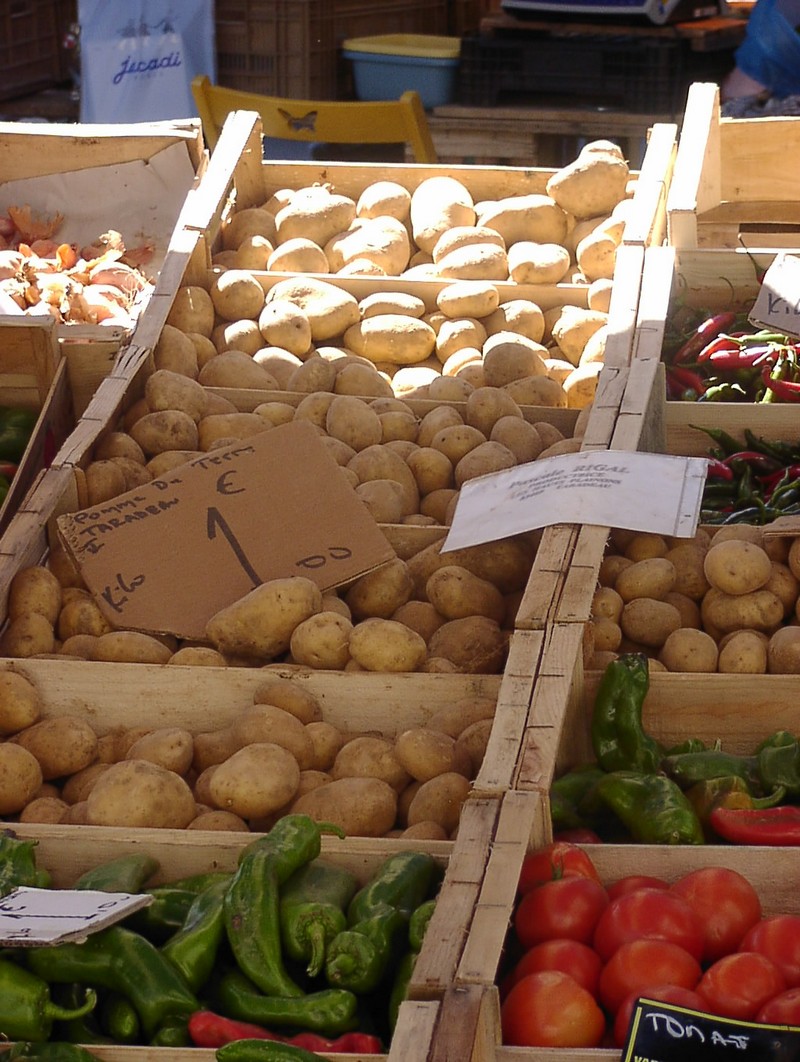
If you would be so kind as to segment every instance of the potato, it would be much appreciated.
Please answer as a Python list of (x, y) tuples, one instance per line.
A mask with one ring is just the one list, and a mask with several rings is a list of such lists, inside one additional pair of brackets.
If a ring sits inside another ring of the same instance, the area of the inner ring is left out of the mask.
[(638, 644), (650, 648), (660, 648), (672, 632), (678, 630), (681, 625), (681, 615), (676, 607), (664, 601), (641, 597), (630, 600), (624, 605), (619, 623), (625, 637)]
[(505, 613), (505, 603), (502, 593), (490, 582), (477, 576), (462, 566), (445, 564), (432, 573), (426, 584), (425, 593), (427, 598), (439, 614), (447, 620), (452, 620), (470, 616), (483, 616), (501, 623)]
[(306, 731), (312, 742), (313, 750), (312, 769), (320, 771), (329, 771), (333, 764), (339, 751), (344, 746), (345, 736), (339, 728), (324, 720), (320, 720), (306, 724)]
[(667, 558), (654, 557), (635, 562), (621, 571), (613, 587), (624, 603), (637, 598), (650, 598), (662, 601), (668, 592), (674, 589), (676, 578), (675, 566)]
[(662, 646), (658, 656), (659, 661), (671, 672), (681, 672), (704, 673), (716, 672), (718, 660), (718, 647), (715, 639), (704, 631), (682, 627), (669, 634)]
[(114, 727), (98, 738), (96, 761), (110, 763), (125, 759), (128, 749), (136, 740), (150, 732), (154, 728), (146, 727)]
[(473, 199), (465, 185), (453, 177), (446, 175), (436, 175), (422, 180), (412, 193), (410, 207), (410, 221), (413, 240), (420, 250), (432, 253), (434, 246), (442, 234), (457, 226), (470, 226), (475, 223), (476, 217)]
[(43, 778), (41, 767), (39, 762), (32, 752), (22, 746), (9, 741), (0, 744), (0, 815), (8, 815), (18, 813), (32, 800), (42, 784)]
[(69, 805), (77, 804), (86, 800), (89, 793), (99, 778), (111, 767), (110, 763), (95, 762), (68, 777), (61, 788), (61, 798)]
[(131, 436), (148, 458), (168, 450), (198, 450), (198, 431), (197, 424), (191, 415), (180, 410), (172, 409), (144, 414), (131, 428)]
[(470, 782), (464, 775), (454, 772), (449, 772), (438, 775), (421, 784), (408, 807), (407, 820), (410, 827), (422, 822), (434, 822), (439, 824), (449, 836), (456, 830), (460, 818), (461, 810), (470, 792)]
[(733, 595), (712, 588), (705, 596), (701, 608), (705, 627), (710, 626), (723, 633), (743, 629), (752, 629), (769, 633), (777, 629), (783, 621), (783, 605), (779, 598), (770, 591), (764, 589)]
[[(277, 379), (251, 355), (240, 350), (231, 349), (221, 352), (205, 364), (199, 373), (198, 380), (205, 387), (247, 388), (257, 390), (278, 390)], [(218, 415), (233, 415), (234, 411), (226, 411)]]
[(129, 759), (112, 765), (94, 784), (86, 800), (86, 820), (89, 825), (184, 829), (195, 816), (195, 803), (191, 789), (180, 776), (158, 765), (145, 760)]
[(182, 776), (187, 773), (193, 762), (193, 737), (190, 731), (181, 727), (161, 727), (140, 738), (131, 745), (126, 755), (126, 759), (139, 759), (151, 762)]
[(41, 765), (42, 776), (45, 781), (64, 777), (79, 771), (93, 762), (97, 753), (97, 734), (90, 724), (82, 717), (72, 714), (66, 714), (40, 720), (7, 739), (22, 746), (34, 755)]
[(226, 663), (224, 656), (216, 650), (206, 646), (183, 646), (171, 655), (167, 661), (167, 664), (178, 666), (187, 666), (194, 667), (201, 666), (224, 667)]
[(239, 746), (231, 727), (226, 727), (221, 729), (200, 732), (194, 735), (192, 768), (201, 775), (207, 768), (222, 762), (235, 752)]
[(377, 180), (368, 185), (361, 193), (356, 204), (356, 217), (366, 217), (391, 216), (403, 221), (409, 217), (411, 194), (402, 184), (389, 180)]
[(267, 261), (267, 270), (275, 272), (298, 273), (310, 273), (325, 274), (330, 272), (329, 262), (322, 247), (312, 240), (302, 236), (298, 236), (284, 241), (274, 248)]
[(326, 416), (325, 427), (328, 434), (349, 446), (357, 452), (381, 444), (382, 430), (379, 416), (362, 399), (347, 395), (336, 395), (329, 404)]
[(269, 676), (253, 692), (253, 700), (255, 704), (272, 704), (285, 710), (306, 724), (322, 720), (322, 710), (318, 699), (314, 693), (293, 680), (276, 676)]
[(540, 344), (524, 336), (508, 332), (496, 332), (487, 339), (482, 348), (485, 380), (488, 386), (503, 387), (514, 381), (533, 376), (546, 376), (546, 367), (543, 360), (547, 357), (547, 349)]
[[(207, 394), (203, 386), (194, 379), (162, 368), (152, 373), (145, 382), (145, 398), (148, 408), (152, 412), (177, 409), (186, 413), (197, 423), (206, 412), (208, 402)], [(140, 453), (145, 453), (138, 447)]]
[(28, 728), (39, 721), (43, 708), (42, 699), (35, 684), (25, 676), (17, 672), (6, 669), (0, 671), (0, 735), (8, 736)]
[(507, 649), (507, 638), (496, 621), (484, 616), (470, 616), (446, 621), (432, 636), (428, 644), (429, 656), (442, 657), (455, 665), (460, 672), (471, 674), (479, 673), (494, 674), (502, 671)]
[(294, 801), (291, 807), (291, 813), (308, 815), (317, 822), (330, 822), (338, 826), (349, 837), (381, 837), (394, 827), (397, 816), (398, 799), (396, 790), (386, 781), (373, 777), (343, 777), (318, 787)]
[(19, 813), (19, 823), (37, 823), (56, 824), (61, 822), (65, 813), (69, 810), (69, 804), (57, 797), (41, 797), (31, 800)]
[(356, 624), (351, 632), (349, 645), (351, 658), (367, 671), (388, 672), (414, 672), (419, 670), (427, 654), (425, 642), (418, 633), (393, 620), (375, 617), (370, 617)]
[[(446, 317), (456, 319), (460, 318), (481, 319), (497, 309), (500, 297), (498, 288), (489, 281), (467, 280), (450, 283), (442, 288), (436, 296), (437, 307)], [(444, 235), (439, 241), (440, 245), (446, 237)]]
[(510, 279), (518, 284), (558, 284), (568, 273), (570, 266), (570, 252), (560, 243), (539, 243), (522, 239), (508, 248), (508, 262)]
[(767, 656), (767, 672), (773, 674), (800, 674), (800, 627), (792, 625), (777, 629), (770, 637), (766, 648)]
[(485, 209), (481, 209), (478, 218), (479, 224), (499, 232), (508, 247), (523, 241), (530, 242), (563, 244), (567, 234), (568, 222), (567, 214), (549, 194), (533, 193), (504, 197), (487, 204)]
[(723, 638), (719, 644), (718, 665), (717, 670), (722, 673), (763, 674), (767, 672), (768, 651), (765, 636), (760, 632), (742, 630), (733, 632)]
[(203, 830), (233, 832), (249, 832), (249, 826), (241, 817), (227, 811), (219, 810), (210, 810), (199, 813), (186, 828), (190, 830)]
[(412, 365), (423, 361), (433, 353), (436, 345), (436, 332), (424, 321), (404, 314), (388, 313), (366, 318), (351, 325), (344, 331), (344, 343), (347, 348), (375, 363), (389, 363), (395, 365)]
[(324, 280), (301, 276), (290, 279), (281, 280), (271, 288), (266, 297), (267, 305), (276, 300), (287, 300), (303, 311), (308, 320), (311, 331), (312, 343), (316, 344), (343, 335), (347, 328), (358, 321), (360, 315), (356, 297)]
[(237, 210), (229, 219), (222, 229), (222, 244), (225, 249), (234, 250), (240, 246), (245, 239), (254, 235), (262, 236), (270, 240), (274, 239), (276, 235), (275, 214), (263, 207), (249, 207)]
[(500, 443), (496, 442), (485, 441), (473, 448), (456, 463), (454, 474), (456, 487), (460, 488), (468, 480), (492, 473), (515, 467), (517, 462), (514, 453)]
[(323, 610), (300, 623), (292, 633), (290, 643), (291, 658), (294, 662), (319, 670), (342, 670), (350, 659), (349, 640), (353, 625), (349, 619), (339, 613)]
[(172, 650), (156, 637), (141, 632), (125, 630), (113, 631), (113, 630), (96, 635), (90, 654), (90, 660), (129, 663), (166, 664), (172, 656)]
[(340, 749), (330, 769), (332, 779), (351, 777), (370, 777), (379, 778), (386, 782), (399, 794), (408, 784), (411, 779), (408, 770), (401, 761), (393, 744), (386, 738), (368, 735), (363, 735), (345, 742)]
[(484, 760), (493, 726), (493, 720), (488, 718), (479, 720), (464, 728), (456, 741), (456, 752), (458, 756), (466, 755), (470, 764), (469, 778), (474, 778), (478, 773)]
[(312, 764), (313, 746), (302, 722), (289, 712), (274, 705), (264, 704), (255, 704), (238, 715), (230, 725), (229, 730), (236, 748), (243, 748), (249, 745), (267, 742), (277, 745), (289, 751), (297, 762), (300, 770), (308, 769)]
[(42, 614), (53, 627), (57, 621), (62, 602), (62, 588), (56, 576), (47, 568), (40, 565), (34, 565), (19, 569), (12, 578), (8, 594), (7, 615), (12, 620), (23, 614), (32, 613)]
[(405, 512), (410, 513), (417, 512), (419, 504), (419, 493), (413, 473), (401, 456), (395, 453), (387, 446), (375, 444), (358, 451), (346, 466), (356, 474), (361, 485), (374, 480), (386, 479), (395, 481), (402, 487)]
[(471, 761), (462, 750), (457, 749), (456, 740), (448, 734), (424, 727), (415, 727), (404, 731), (395, 739), (394, 749), (397, 759), (409, 776), (420, 782), (424, 782), (443, 773), (454, 772), (469, 777), (471, 770)]
[(629, 173), (628, 163), (618, 155), (609, 151), (588, 151), (584, 148), (576, 159), (557, 170), (547, 180), (546, 191), (565, 212), (577, 218), (587, 218), (609, 213), (625, 197)]
[(332, 192), (328, 186), (316, 185), (299, 190), (275, 215), (276, 235), (278, 243), (297, 237), (309, 238), (321, 247), (336, 234), (346, 230), (355, 217), (356, 203), (347, 196)]
[(224, 654), (239, 657), (273, 658), (288, 649), (293, 631), (303, 621), (321, 610), (321, 592), (313, 581), (302, 576), (291, 576), (286, 578), (270, 580), (260, 585), (238, 600), (220, 610), (211, 617), (206, 626), (206, 635), (214, 647)]
[(386, 276), (399, 276), (407, 267), (411, 251), (411, 247), (407, 228), (403, 222), (390, 216), (379, 216), (369, 219), (363, 219), (354, 227), (333, 237), (323, 248), (331, 271), (339, 272), (347, 265), (357, 261), (377, 266)]
[(216, 768), (209, 782), (209, 790), (215, 806), (220, 809), (230, 811), (244, 819), (260, 818), (280, 809), (291, 801), (298, 790), (300, 778), (300, 768), (294, 756), (286, 748), (272, 742), (259, 742), (243, 746)]
[(264, 291), (257, 279), (248, 270), (236, 269), (227, 269), (215, 277), (210, 288), (209, 292), (216, 314), (225, 321), (236, 321), (244, 319), (256, 320), (263, 306), (265, 298)]
[(191, 377), (196, 377), (198, 370), (197, 350), (190, 337), (171, 324), (165, 323), (153, 351), (153, 362), (156, 369), (164, 369), (178, 372)]
[(205, 336), (210, 336), (214, 323), (215, 310), (209, 292), (204, 288), (197, 285), (183, 285), (178, 288), (167, 318), (167, 323), (184, 333), (195, 332)]
[(374, 570), (366, 573), (354, 582), (344, 593), (344, 599), (356, 621), (371, 617), (390, 618), (397, 609), (410, 600), (414, 590), (414, 584), (406, 562), (398, 557)]
[(767, 553), (759, 546), (743, 540), (732, 539), (720, 542), (713, 541), (704, 558), (704, 573), (710, 585), (724, 593), (732, 595), (745, 594), (758, 590), (770, 580), (772, 573), (772, 563)]
[(493, 719), (496, 711), (496, 699), (489, 697), (475, 696), (464, 698), (449, 705), (444, 706), (433, 712), (426, 724), (429, 729), (443, 732), (454, 738), (458, 738), (464, 730), (476, 722)]

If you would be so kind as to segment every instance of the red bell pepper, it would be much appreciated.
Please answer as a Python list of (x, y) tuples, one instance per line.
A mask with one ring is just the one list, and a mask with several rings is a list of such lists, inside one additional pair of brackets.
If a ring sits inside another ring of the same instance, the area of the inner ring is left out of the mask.
[(800, 846), (800, 806), (786, 804), (769, 808), (743, 808), (717, 807), (712, 810), (709, 817), (709, 825), (719, 837), (730, 843), (769, 846)]

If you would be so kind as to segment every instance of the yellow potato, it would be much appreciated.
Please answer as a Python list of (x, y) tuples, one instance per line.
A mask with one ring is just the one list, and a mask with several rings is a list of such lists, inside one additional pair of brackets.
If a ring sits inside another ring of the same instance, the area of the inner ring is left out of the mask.
[(65, 777), (82, 769), (94, 761), (97, 753), (98, 739), (96, 732), (83, 717), (71, 713), (42, 719), (7, 739), (24, 747), (36, 757), (41, 767), (43, 780), (49, 780)]
[(180, 776), (156, 764), (143, 760), (130, 759), (113, 764), (94, 784), (85, 802), (86, 821), (89, 825), (185, 829), (196, 815), (195, 802), (190, 786)]
[(318, 787), (298, 798), (291, 806), (292, 813), (309, 815), (315, 821), (333, 823), (341, 828), (348, 837), (384, 837), (394, 826), (397, 818), (398, 798), (396, 790), (387, 782), (380, 778), (370, 777), (343, 777)]
[(262, 742), (244, 746), (215, 768), (209, 782), (209, 792), (217, 808), (233, 812), (245, 820), (264, 817), (287, 805), (297, 793), (300, 780), (300, 769), (296, 759), (287, 749), (271, 742)]
[(0, 815), (14, 814), (21, 811), (33, 798), (41, 786), (43, 778), (40, 763), (32, 752), (21, 746), (10, 742), (0, 743)]
[(284, 579), (270, 580), (260, 585), (232, 604), (220, 610), (209, 619), (206, 628), (207, 637), (215, 648), (224, 654), (239, 657), (273, 658), (288, 649), (293, 631), (303, 621), (321, 610), (321, 592), (313, 581), (301, 576), (292, 576)]

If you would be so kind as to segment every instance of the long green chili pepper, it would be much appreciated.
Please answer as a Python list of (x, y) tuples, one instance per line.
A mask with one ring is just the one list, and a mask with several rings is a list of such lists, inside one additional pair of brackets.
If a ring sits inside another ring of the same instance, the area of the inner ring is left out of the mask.
[(191, 1013), (201, 1005), (180, 974), (152, 943), (141, 935), (121, 925), (113, 925), (90, 936), (81, 943), (70, 942), (27, 949), (23, 959), (30, 970), (48, 982), (63, 983), (81, 982), (96, 988), (104, 988), (124, 994), (132, 1003), (138, 1012), (145, 1036), (152, 1036), (167, 1019)]
[(694, 752), (688, 752), (665, 756), (662, 762), (663, 770), (684, 789), (697, 783), (717, 778), (736, 776), (741, 778), (752, 788), (758, 788), (757, 757), (728, 753), (720, 749), (712, 748)]
[(704, 844), (704, 838), (701, 823), (691, 803), (676, 782), (662, 774), (644, 774), (631, 771), (616, 771), (609, 774), (597, 784), (598, 793), (624, 825), (635, 841), (648, 844)]
[(81, 1018), (93, 1010), (97, 1002), (96, 994), (92, 989), (85, 993), (83, 1003), (74, 1008), (63, 1007), (52, 1001), (48, 981), (8, 959), (0, 959), (0, 1035), (7, 1040), (44, 1041), (49, 1038), (54, 1021)]
[(306, 971), (310, 977), (315, 977), (322, 971), (328, 943), (347, 926), (346, 909), (358, 887), (358, 880), (349, 870), (318, 858), (302, 867), (291, 876), (280, 893), (280, 914), (282, 942), (287, 955), (294, 960), (306, 964)]
[(766, 792), (778, 788), (783, 788), (791, 797), (800, 794), (800, 743), (794, 735), (786, 731), (777, 731), (759, 744), (756, 750), (757, 770), (762, 786)]
[(161, 952), (179, 972), (193, 991), (198, 992), (212, 974), (220, 946), (225, 937), (224, 901), (231, 879), (225, 877), (214, 882), (198, 894), (189, 910), (183, 927), (162, 946)]
[(606, 667), (596, 694), (591, 723), (591, 735), (594, 752), (598, 762), (605, 771), (627, 770), (649, 772), (659, 770), (662, 752), (657, 742), (644, 731), (642, 724), (642, 711), (649, 685), (649, 668), (646, 656), (641, 653), (623, 653)]
[(283, 997), (300, 997), (304, 992), (288, 974), (283, 963), (280, 923), (280, 889), (296, 871), (318, 857), (321, 849), (321, 835), (324, 829), (332, 829), (304, 815), (288, 815), (281, 818), (267, 834), (245, 850), (223, 901), (223, 908), (227, 938), (240, 969), (267, 995)]
[(101, 1027), (106, 1034), (115, 1042), (121, 1044), (137, 1044), (141, 1031), (141, 1026), (138, 1014), (134, 1006), (127, 997), (116, 992), (112, 992), (105, 995), (98, 1008), (98, 1015)]
[(216, 978), (210, 990), (218, 1010), (227, 1017), (271, 1028), (276, 1027), (291, 1027), (319, 1033), (325, 1036), (336, 1036), (358, 1026), (358, 999), (351, 991), (331, 987), (307, 993), (299, 997), (280, 997), (264, 994), (238, 969), (226, 969)]
[(159, 861), (145, 853), (131, 853), (109, 861), (87, 871), (72, 884), (71, 888), (79, 890), (93, 890), (134, 894), (139, 893), (146, 883), (159, 869)]

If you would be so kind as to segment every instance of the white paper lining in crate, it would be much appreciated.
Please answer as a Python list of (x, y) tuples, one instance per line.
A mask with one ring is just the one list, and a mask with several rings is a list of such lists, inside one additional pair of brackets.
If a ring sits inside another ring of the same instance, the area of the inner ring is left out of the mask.
[[(0, 249), (0, 295), (0, 314), (51, 314), (62, 324), (98, 324), (131, 329), (150, 297), (186, 198), (197, 177), (184, 144), (174, 144), (146, 159), (0, 183)], [(17, 253), (21, 242), (31, 247), (35, 254)]]

